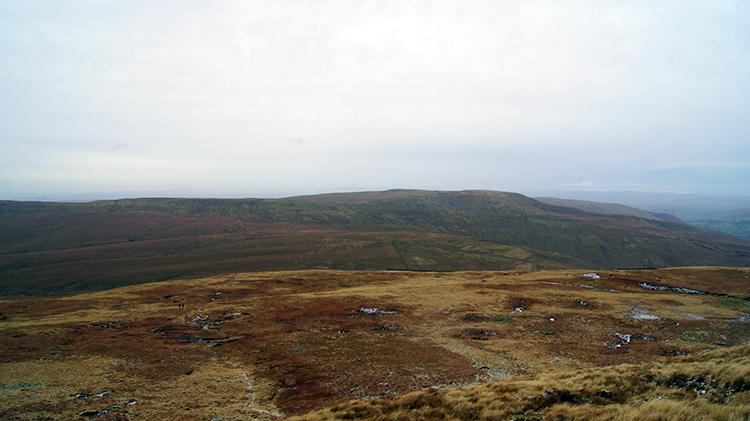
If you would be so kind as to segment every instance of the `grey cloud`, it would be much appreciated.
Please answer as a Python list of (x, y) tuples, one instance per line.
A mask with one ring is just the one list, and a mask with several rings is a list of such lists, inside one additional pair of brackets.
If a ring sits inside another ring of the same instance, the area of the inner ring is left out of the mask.
[[(323, 191), (340, 187), (375, 186), (449, 188), (554, 189), (589, 181), (595, 186), (638, 185), (647, 190), (744, 189), (740, 180), (750, 179), (750, 152), (748, 114), (750, 107), (750, 2), (648, 2), (594, 3), (534, 0), (459, 4), (455, 2), (216, 2), (207, 7), (192, 3), (69, 2), (50, 4), (47, 12), (25, 2), (0, 3), (0, 45), (0, 180), (0, 196), (25, 189), (51, 190), (66, 188), (101, 189), (105, 168), (96, 165), (74, 166), (43, 159), (65, 151), (71, 162), (92, 157), (82, 151), (110, 151), (103, 160), (122, 169), (120, 178), (109, 181), (127, 190), (143, 171), (161, 175), (150, 182), (164, 190), (216, 185), (249, 191)], [(689, 171), (691, 181), (681, 186), (675, 171)], [(167, 174), (158, 167), (171, 162)]]

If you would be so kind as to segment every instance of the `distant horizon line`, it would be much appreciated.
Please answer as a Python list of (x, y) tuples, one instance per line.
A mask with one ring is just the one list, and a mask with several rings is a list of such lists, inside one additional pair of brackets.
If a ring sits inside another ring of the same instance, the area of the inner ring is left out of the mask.
[(712, 193), (697, 193), (673, 191), (617, 190), (603, 190), (592, 189), (578, 190), (568, 189), (519, 191), (481, 188), (453, 189), (405, 188), (400, 187), (396, 188), (347, 190), (333, 189), (329, 191), (297, 192), (290, 191), (256, 195), (234, 192), (226, 192), (217, 194), (202, 192), (191, 192), (180, 190), (150, 191), (112, 191), (81, 193), (36, 194), (20, 194), (0, 195), (0, 201), (25, 201), (78, 203), (105, 200), (174, 198), (175, 199), (286, 199), (303, 196), (315, 196), (319, 195), (376, 192), (383, 192), (396, 190), (411, 191), (457, 192), (466, 191), (491, 191), (520, 194), (529, 197), (555, 197), (546, 195), (564, 194), (624, 194), (647, 195), (676, 195), (686, 197), (699, 197), (750, 198), (750, 194)]

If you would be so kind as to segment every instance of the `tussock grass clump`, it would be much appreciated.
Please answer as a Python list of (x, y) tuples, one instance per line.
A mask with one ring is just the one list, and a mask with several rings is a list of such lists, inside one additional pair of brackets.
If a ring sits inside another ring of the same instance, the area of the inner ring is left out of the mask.
[(491, 383), (455, 388), (433, 388), (407, 394), (366, 401), (352, 401), (292, 419), (301, 420), (442, 420), (652, 420), (750, 420), (750, 344), (693, 355), (668, 363), (612, 366), (585, 371), (521, 377)]

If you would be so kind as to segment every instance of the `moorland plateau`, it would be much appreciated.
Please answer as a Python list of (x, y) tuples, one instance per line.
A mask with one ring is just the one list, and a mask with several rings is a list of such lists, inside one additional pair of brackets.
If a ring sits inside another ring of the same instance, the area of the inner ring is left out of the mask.
[(235, 274), (137, 285), (73, 296), (0, 301), (0, 420), (92, 419), (113, 420), (254, 420), (288, 418), (306, 420), (359, 419), (382, 420), (569, 420), (592, 419), (631, 420), (746, 420), (750, 415), (750, 303), (750, 269), (702, 268), (577, 272), (573, 270), (440, 272), (316, 270)]
[(30, 295), (100, 289), (172, 279), (253, 271), (318, 269), (351, 270), (527, 270), (579, 268), (597, 269), (646, 268), (685, 266), (750, 266), (750, 241), (663, 218), (596, 213), (544, 203), (519, 194), (491, 191), (438, 192), (434, 191), (392, 190), (383, 192), (343, 193), (279, 199), (127, 199), (84, 203), (0, 202), (0, 293), (7, 295)]

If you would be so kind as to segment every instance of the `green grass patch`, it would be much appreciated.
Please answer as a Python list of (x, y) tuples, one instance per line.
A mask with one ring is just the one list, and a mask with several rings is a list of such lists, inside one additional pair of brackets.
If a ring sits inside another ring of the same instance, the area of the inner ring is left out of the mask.
[(722, 305), (735, 311), (744, 312), (750, 310), (750, 304), (749, 304), (743, 300), (730, 298), (721, 298), (720, 300)]

